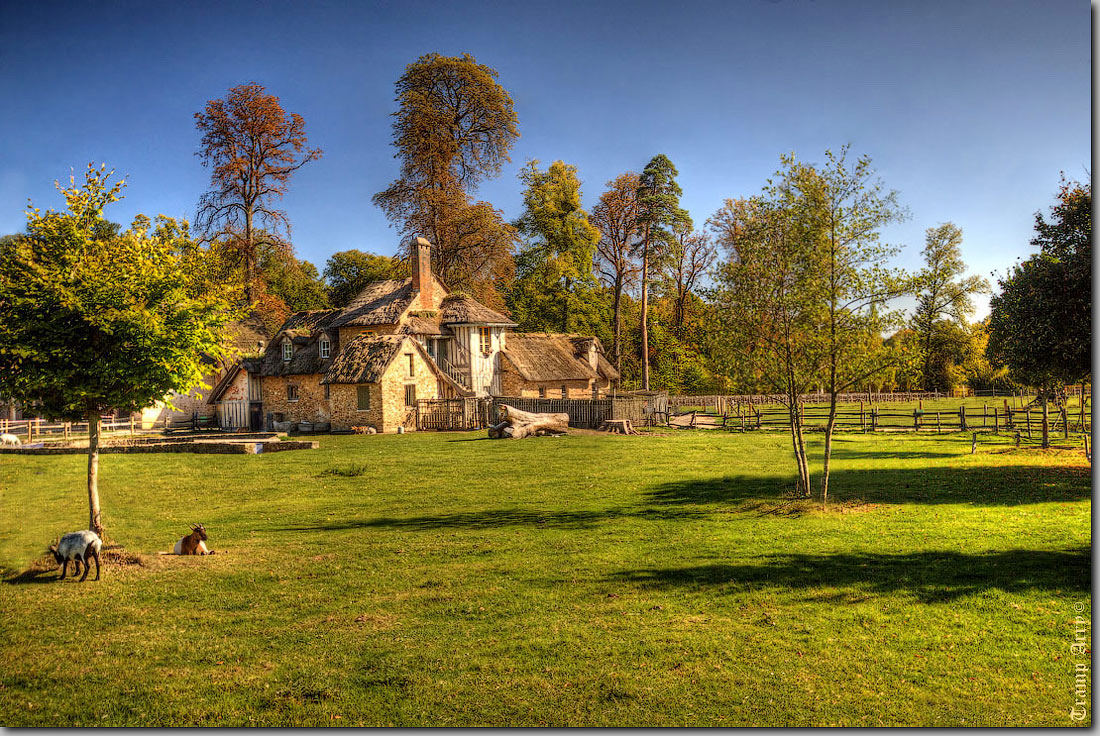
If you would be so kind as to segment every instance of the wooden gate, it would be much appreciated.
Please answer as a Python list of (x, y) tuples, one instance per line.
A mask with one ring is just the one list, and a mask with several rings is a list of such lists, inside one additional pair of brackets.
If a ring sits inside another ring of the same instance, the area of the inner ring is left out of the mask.
[(467, 397), (450, 399), (421, 399), (417, 401), (416, 412), (416, 429), (421, 430), (454, 430), (463, 431), (487, 428), (489, 400)]

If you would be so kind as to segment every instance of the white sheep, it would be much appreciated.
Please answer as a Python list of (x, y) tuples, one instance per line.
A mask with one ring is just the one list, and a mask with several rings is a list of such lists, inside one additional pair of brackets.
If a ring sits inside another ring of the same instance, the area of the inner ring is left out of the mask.
[(0, 436), (0, 445), (5, 446), (21, 446), (21, 440), (16, 435), (8, 433), (2, 433)]
[(75, 565), (74, 575), (80, 571), (80, 565), (83, 561), (84, 569), (81, 582), (87, 578), (89, 570), (89, 559), (95, 559), (97, 571), (96, 580), (100, 579), (100, 553), (102, 541), (96, 533), (88, 530), (66, 534), (49, 547), (49, 551), (53, 556), (58, 564), (62, 565), (60, 579), (64, 579), (66, 574), (69, 560), (73, 560)]

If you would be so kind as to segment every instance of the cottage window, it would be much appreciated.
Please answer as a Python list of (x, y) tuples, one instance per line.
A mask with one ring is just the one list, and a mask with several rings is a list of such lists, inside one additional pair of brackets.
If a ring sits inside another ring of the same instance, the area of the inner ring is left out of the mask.
[(324, 400), (329, 400), (331, 397), (331, 388), (330, 384), (324, 384), (323, 393)]
[(488, 356), (491, 352), (491, 328), (487, 327), (479, 327), (480, 351), (483, 356)]
[(562, 385), (561, 388), (561, 398), (566, 399), (564, 398), (568, 398), (567, 389), (566, 385)]
[(293, 349), (292, 344), (288, 341), (284, 341), (282, 345), (282, 359), (284, 362), (288, 362), (292, 359), (293, 353)]
[(330, 357), (330, 341), (326, 338), (322, 338), (319, 343), (319, 353), (321, 359), (326, 359)]
[(410, 377), (415, 377), (415, 366), (414, 355), (410, 353), (411, 354), (406, 354), (407, 360), (407, 367), (408, 373), (406, 374)]
[(290, 402), (298, 401), (299, 397), (298, 386), (293, 384), (287, 384), (287, 401)]
[(539, 398), (546, 398), (546, 388), (544, 387), (539, 387), (538, 390), (538, 394)]
[(414, 407), (416, 404), (416, 384), (405, 385), (405, 403), (406, 407)]
[(369, 386), (357, 386), (357, 409), (361, 411), (370, 410), (370, 393)]

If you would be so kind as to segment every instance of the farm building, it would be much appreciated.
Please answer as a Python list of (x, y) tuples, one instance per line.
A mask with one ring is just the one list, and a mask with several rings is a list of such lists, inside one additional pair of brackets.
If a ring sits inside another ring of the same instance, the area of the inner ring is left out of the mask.
[[(369, 283), (345, 308), (293, 313), (269, 342), (261, 361), (251, 367), (262, 391), (263, 412), (280, 421), (329, 423), (334, 430), (366, 425), (384, 433), (403, 427), (413, 428), (417, 399), (498, 396), (562, 396), (590, 398), (609, 387), (618, 376), (594, 336), (512, 333), (517, 325), (506, 316), (465, 295), (451, 292), (431, 273), (429, 241), (418, 237), (412, 247), (412, 277)], [(250, 380), (237, 375), (230, 383)]]

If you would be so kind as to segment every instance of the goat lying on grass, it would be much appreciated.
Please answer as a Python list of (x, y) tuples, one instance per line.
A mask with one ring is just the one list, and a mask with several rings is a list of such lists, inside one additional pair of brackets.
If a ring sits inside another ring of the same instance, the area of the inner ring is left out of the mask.
[(99, 536), (93, 531), (87, 530), (66, 534), (49, 547), (49, 551), (61, 567), (61, 574), (59, 579), (65, 579), (69, 560), (73, 560), (75, 565), (74, 577), (80, 570), (81, 561), (84, 566), (84, 572), (79, 581), (83, 582), (87, 578), (89, 570), (89, 559), (95, 559), (97, 572), (95, 580), (100, 580), (100, 553), (102, 542)]
[(208, 550), (205, 544), (207, 537), (205, 527), (201, 524), (196, 525), (191, 525), (192, 533), (179, 539), (174, 547), (173, 554), (178, 555), (201, 555), (214, 554), (214, 552)]
[(21, 445), (21, 440), (15, 435), (8, 433), (0, 434), (0, 445), (5, 446), (15, 446), (17, 447)]

